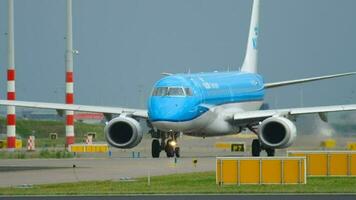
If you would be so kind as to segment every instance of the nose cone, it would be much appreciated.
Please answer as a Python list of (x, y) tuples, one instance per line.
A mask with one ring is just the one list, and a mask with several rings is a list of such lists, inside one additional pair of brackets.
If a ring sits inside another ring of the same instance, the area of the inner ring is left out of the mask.
[(187, 110), (185, 103), (184, 98), (176, 97), (177, 98), (171, 97), (151, 97), (149, 101), (148, 110), (149, 117), (151, 121), (167, 121), (174, 122), (185, 121), (187, 117), (186, 108)]

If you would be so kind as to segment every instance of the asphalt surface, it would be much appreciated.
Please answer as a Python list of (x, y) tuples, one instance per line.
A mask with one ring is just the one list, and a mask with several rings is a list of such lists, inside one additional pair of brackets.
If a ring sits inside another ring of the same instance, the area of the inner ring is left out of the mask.
[[(177, 159), (171, 158), (161, 158), (157, 159), (149, 158), (96, 158), (52, 159), (25, 159), (21, 160), (9, 159), (0, 161), (0, 187), (6, 187), (10, 186), (19, 187), (27, 185), (74, 182), (96, 180), (121, 180), (134, 179), (138, 177), (153, 176), (169, 174), (207, 171), (211, 171), (215, 170), (215, 157), (205, 157), (203, 158), (181, 158)], [(193, 164), (193, 160), (197, 160), (197, 164)]]
[[(185, 137), (180, 138), (182, 159), (166, 158), (163, 151), (160, 159), (154, 159), (150, 157), (151, 139), (144, 139), (141, 144), (130, 150), (122, 150), (114, 149), (111, 158), (106, 154), (81, 154), (80, 158), (66, 159), (0, 159), (0, 187), (30, 187), (37, 184), (44, 184), (74, 182), (97, 180), (127, 180), (134, 179), (138, 177), (153, 176), (180, 173), (184, 173), (208, 171), (215, 171), (216, 156), (250, 156), (250, 148), (245, 152), (233, 153), (228, 150), (216, 149), (214, 146), (216, 142), (227, 141), (241, 141), (249, 144), (251, 139), (244, 139), (232, 137), (210, 138), (191, 138), (187, 139)], [(306, 145), (308, 141), (315, 142), (307, 146), (316, 146), (319, 141), (310, 140), (310, 136), (301, 138), (301, 143)], [(278, 150), (277, 155), (285, 155), (284, 151)], [(134, 151), (136, 158), (132, 158)], [(192, 163), (197, 159), (197, 164)], [(138, 158), (138, 152), (140, 152), (140, 158)]]
[[(215, 171), (215, 160), (216, 156), (241, 156), (250, 154), (249, 150), (239, 153), (233, 153), (228, 150), (216, 149), (214, 146), (216, 142), (225, 141), (230, 141), (237, 138), (230, 137), (218, 138), (199, 138), (183, 137), (179, 139), (182, 158), (177, 159), (167, 158), (164, 152), (161, 152), (161, 158), (155, 159), (151, 158), (151, 138), (144, 138), (139, 146), (128, 150), (123, 150), (112, 148), (112, 153), (111, 157), (105, 153), (100, 153), (94, 154), (88, 153), (84, 153), (77, 155), (81, 158), (65, 159), (0, 159), (0, 187), (29, 185), (59, 183), (84, 181), (99, 180), (120, 180), (130, 178), (144, 177), (148, 175), (152, 176), (179, 173), (183, 173), (207, 171)], [(196, 165), (193, 163), (193, 159), (198, 161)]]
[(6, 200), (19, 200), (23, 199), (30, 200), (43, 200), (47, 199), (52, 200), (94, 200), (98, 199), (107, 200), (142, 200), (140, 199), (149, 200), (213, 200), (217, 199), (226, 200), (264, 200), (268, 199), (279, 200), (301, 200), (299, 199), (308, 200), (340, 200), (338, 199), (347, 200), (356, 200), (356, 195), (337, 195), (329, 194), (327, 195), (177, 195), (173, 196), (167, 195), (159, 196), (161, 195), (141, 196), (111, 196), (107, 197), (97, 196), (93, 197), (87, 196), (81, 196), (71, 197), (67, 196), (57, 197), (38, 197), (40, 196), (32, 197), (6, 197), (0, 198)]

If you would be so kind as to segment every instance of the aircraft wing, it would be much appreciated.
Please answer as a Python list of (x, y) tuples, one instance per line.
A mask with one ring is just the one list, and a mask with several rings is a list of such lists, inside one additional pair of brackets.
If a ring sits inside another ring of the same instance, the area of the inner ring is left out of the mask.
[(345, 76), (355, 75), (356, 73), (356, 72), (347, 72), (349, 73), (345, 73), (330, 75), (316, 77), (308, 78), (293, 80), (279, 82), (271, 83), (266, 83), (264, 86), (264, 88), (268, 89), (269, 88), (273, 88), (283, 86), (296, 84), (315, 81), (321, 80), (328, 79)]
[(276, 116), (284, 116), (288, 117), (293, 116), (305, 114), (311, 114), (316, 113), (320, 115), (324, 113), (330, 112), (351, 111), (356, 110), (356, 104), (351, 104), (347, 105), (338, 105), (330, 106), (310, 107), (296, 108), (268, 110), (248, 111), (244, 112), (236, 113), (232, 116), (235, 121), (247, 122), (251, 123), (252, 122), (258, 122), (269, 117)]
[(30, 108), (50, 109), (61, 110), (69, 110), (73, 111), (90, 112), (98, 113), (113, 114), (127, 114), (138, 117), (147, 119), (148, 115), (147, 110), (139, 109), (134, 109), (118, 107), (91, 106), (70, 104), (48, 103), (37, 102), (21, 101), (16, 101), (0, 100), (0, 105), (9, 106), (27, 107)]

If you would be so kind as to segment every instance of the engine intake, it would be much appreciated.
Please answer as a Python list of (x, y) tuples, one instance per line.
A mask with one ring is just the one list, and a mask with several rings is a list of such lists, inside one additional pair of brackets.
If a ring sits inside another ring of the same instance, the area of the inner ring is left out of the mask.
[(111, 120), (105, 127), (104, 131), (107, 142), (111, 145), (118, 148), (132, 148), (136, 146), (141, 142), (143, 135), (143, 133), (140, 125), (139, 122), (132, 118), (128, 117), (124, 117), (120, 116)]
[(297, 132), (296, 127), (293, 122), (286, 118), (282, 117), (270, 117), (263, 121), (259, 128), (259, 137), (263, 145), (264, 146), (272, 148), (286, 148), (292, 145), (295, 139)]

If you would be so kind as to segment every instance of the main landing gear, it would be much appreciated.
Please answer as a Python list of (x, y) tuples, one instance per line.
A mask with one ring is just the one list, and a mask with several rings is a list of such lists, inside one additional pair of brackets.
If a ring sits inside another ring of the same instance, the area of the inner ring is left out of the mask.
[(258, 139), (254, 139), (252, 142), (252, 156), (256, 157), (260, 156), (261, 151), (264, 150), (266, 151), (267, 155), (267, 156), (271, 157), (275, 156), (275, 149), (271, 148), (263, 148), (259, 140)]
[(151, 149), (152, 153), (152, 157), (154, 158), (158, 158), (159, 156), (161, 151), (161, 147), (160, 143), (158, 139), (153, 139), (152, 142)]
[(166, 153), (166, 155), (168, 158), (176, 156), (176, 157), (180, 157), (180, 149), (177, 145), (177, 133), (166, 133), (158, 131), (159, 132), (153, 132), (151, 133), (153, 138), (151, 146), (152, 157), (154, 158), (158, 158), (160, 155), (160, 153), (163, 149)]
[[(275, 156), (275, 149), (271, 148), (267, 148), (262, 146), (260, 140), (258, 139), (254, 139), (252, 142), (251, 148), (252, 152), (252, 156), (255, 157), (259, 157), (262, 150), (265, 150), (267, 154), (268, 157), (272, 157)], [(258, 131), (251, 126), (246, 127), (251, 131), (258, 135)]]

